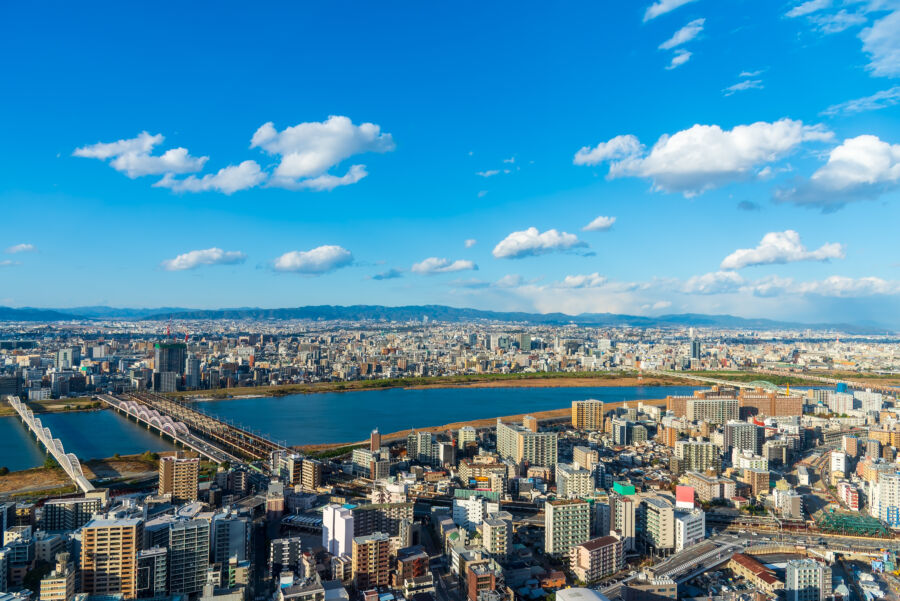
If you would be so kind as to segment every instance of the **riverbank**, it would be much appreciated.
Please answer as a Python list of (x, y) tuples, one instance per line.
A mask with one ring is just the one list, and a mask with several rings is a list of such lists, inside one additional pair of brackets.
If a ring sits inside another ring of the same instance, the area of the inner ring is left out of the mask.
[[(49, 399), (37, 401), (27, 401), (25, 405), (36, 414), (51, 413), (61, 413), (77, 411), (92, 411), (100, 408), (101, 403), (92, 399), (91, 397), (75, 397), (77, 398)], [(0, 417), (12, 416), (17, 414), (5, 399), (0, 402)]]
[[(59, 466), (54, 467), (41, 467), (18, 471), (14, 471), (0, 477), (0, 495), (29, 495), (33, 493), (46, 493), (51, 491), (55, 494), (65, 494), (75, 491), (75, 487), (64, 471)], [(100, 459), (92, 459), (81, 464), (86, 478), (90, 480), (102, 479), (111, 481), (149, 478), (158, 473), (158, 456), (169, 453), (154, 454), (145, 453)]]
[(272, 397), (302, 394), (380, 390), (395, 388), (413, 389), (482, 388), (523, 388), (649, 386), (692, 385), (690, 381), (674, 376), (640, 376), (637, 371), (607, 373), (603, 372), (549, 372), (447, 376), (347, 381), (256, 387), (240, 387), (198, 392), (194, 391), (181, 391), (169, 395), (188, 400), (220, 400), (251, 397)]
[[(431, 432), (436, 434), (456, 431), (463, 427), (485, 428), (495, 426), (498, 417), (454, 422), (438, 426), (431, 426), (397, 431), (381, 435), (382, 442), (392, 442), (405, 439), (412, 432)], [(295, 448), (305, 453), (326, 456), (332, 455), (334, 451), (348, 452), (353, 448), (369, 444), (367, 440), (355, 442), (329, 443), (295, 446)], [(525, 415), (531, 415), (539, 421), (557, 420), (571, 417), (571, 406), (565, 408), (502, 416), (498, 416), (505, 422), (521, 422)], [(648, 399), (619, 402), (604, 403), (604, 411), (626, 406), (636, 407), (639, 402), (647, 405), (662, 406), (666, 404), (666, 399)]]

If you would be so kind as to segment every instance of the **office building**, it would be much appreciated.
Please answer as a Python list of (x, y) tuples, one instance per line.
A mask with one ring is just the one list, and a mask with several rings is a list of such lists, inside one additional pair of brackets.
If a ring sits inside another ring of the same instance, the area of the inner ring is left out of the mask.
[(210, 527), (211, 537), (211, 559), (213, 563), (227, 566), (229, 560), (233, 558), (240, 562), (249, 559), (249, 549), (252, 526), (248, 517), (236, 515), (227, 511), (213, 516)]
[(680, 552), (686, 548), (698, 543), (705, 539), (705, 513), (701, 508), (689, 509), (676, 509), (674, 513), (675, 547), (675, 553)]
[(154, 372), (171, 372), (177, 374), (184, 374), (187, 352), (185, 343), (175, 343), (159, 342), (154, 345)]
[(354, 534), (354, 517), (351, 509), (335, 504), (325, 506), (323, 513), (322, 545), (330, 555), (338, 556), (351, 553)]
[(493, 569), (486, 563), (477, 563), (467, 565), (466, 576), (467, 601), (487, 601), (491, 599), (491, 594), (496, 589), (497, 575)]
[(604, 536), (593, 539), (572, 547), (570, 555), (570, 568), (577, 580), (588, 584), (592, 584), (608, 576), (616, 573), (624, 569), (624, 546), (622, 540), (615, 536)]
[(574, 429), (593, 431), (602, 430), (603, 426), (603, 402), (598, 400), (588, 399), (590, 400), (572, 401), (572, 425)]
[(135, 598), (137, 593), (137, 554), (141, 544), (143, 532), (142, 520), (136, 518), (126, 519), (108, 519), (94, 518), (81, 529), (81, 546), (80, 567), (81, 591), (93, 595), (113, 595), (120, 594), (127, 599)]
[(158, 491), (160, 495), (169, 494), (172, 498), (173, 503), (180, 504), (197, 500), (198, 494), (199, 465), (200, 461), (198, 457), (188, 458), (179, 452), (174, 456), (166, 456), (161, 458), (159, 462), (159, 484)]
[(590, 539), (591, 507), (586, 501), (574, 500), (553, 500), (545, 503), (545, 553), (557, 557), (568, 557), (573, 546), (583, 543)]
[(101, 507), (101, 500), (97, 497), (62, 499), (50, 499), (43, 505), (42, 528), (48, 531), (73, 531), (88, 523), (95, 513), (99, 512)]
[(164, 596), (168, 588), (168, 550), (164, 547), (152, 547), (138, 552), (137, 561), (137, 598), (150, 598)]
[(390, 539), (386, 533), (377, 532), (367, 536), (355, 537), (352, 542), (352, 568), (354, 581), (358, 590), (366, 590), (374, 587), (390, 585)]

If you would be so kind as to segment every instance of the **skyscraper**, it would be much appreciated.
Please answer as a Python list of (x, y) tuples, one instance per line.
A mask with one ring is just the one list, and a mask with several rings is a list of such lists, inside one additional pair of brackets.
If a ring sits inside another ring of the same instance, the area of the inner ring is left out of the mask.
[(598, 400), (588, 399), (589, 400), (572, 401), (572, 427), (579, 430), (590, 430), (594, 431), (602, 429), (603, 425), (603, 402)]
[(557, 557), (568, 557), (572, 547), (584, 543), (590, 539), (590, 506), (586, 501), (576, 500), (553, 500), (545, 503), (545, 553)]
[(155, 352), (154, 357), (154, 372), (173, 372), (177, 374), (183, 374), (185, 370), (186, 360), (186, 345), (182, 343), (159, 342), (154, 345)]
[(169, 528), (168, 561), (169, 579), (169, 593), (191, 595), (201, 592), (207, 579), (207, 570), (209, 566), (210, 524), (204, 519), (195, 519), (191, 520), (181, 520), (173, 524)]
[(380, 450), (381, 444), (381, 435), (377, 427), (371, 432), (370, 439), (370, 451), (374, 453)]
[(354, 530), (354, 518), (350, 509), (337, 504), (326, 505), (323, 512), (322, 544), (326, 551), (335, 556), (350, 554), (352, 545)]
[(167, 456), (160, 459), (159, 464), (159, 482), (158, 491), (160, 495), (171, 494), (174, 503), (183, 503), (198, 500), (199, 458), (185, 458), (180, 451), (175, 456)]

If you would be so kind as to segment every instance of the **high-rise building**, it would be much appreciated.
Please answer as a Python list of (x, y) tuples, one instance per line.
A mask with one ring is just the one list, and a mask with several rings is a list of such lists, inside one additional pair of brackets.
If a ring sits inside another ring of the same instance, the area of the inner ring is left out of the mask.
[(623, 542), (626, 551), (635, 551), (637, 547), (636, 535), (637, 531), (637, 503), (633, 496), (635, 488), (629, 486), (630, 490), (626, 490), (622, 493), (615, 490), (609, 495), (612, 527), (619, 535)]
[(200, 364), (200, 360), (192, 354), (189, 354), (186, 360), (185, 371), (185, 387), (189, 389), (196, 389), (200, 387), (201, 377)]
[(370, 433), (370, 451), (374, 453), (379, 451), (381, 447), (381, 435), (377, 427)]
[(583, 498), (591, 495), (594, 491), (594, 479), (591, 471), (586, 469), (577, 467), (571, 464), (565, 464), (559, 463), (556, 469), (556, 477), (557, 497), (565, 499)]
[(180, 520), (172, 524), (169, 528), (168, 555), (169, 587), (167, 591), (171, 594), (193, 595), (201, 592), (207, 579), (207, 571), (209, 566), (210, 546), (210, 523), (203, 519), (194, 519), (190, 520)]
[(655, 551), (670, 550), (675, 548), (675, 531), (674, 506), (662, 497), (647, 497), (642, 499), (644, 507), (644, 518), (646, 523), (644, 532), (644, 536), (648, 546)]
[(143, 530), (142, 520), (137, 518), (123, 519), (98, 519), (90, 520), (81, 530), (82, 539), (81, 546), (80, 567), (81, 587), (82, 591), (92, 595), (113, 595), (120, 594), (127, 599), (135, 598), (137, 593), (137, 554), (141, 545)]
[(183, 343), (159, 342), (154, 345), (155, 352), (154, 357), (154, 372), (172, 372), (178, 374), (183, 374), (186, 366), (186, 345)]
[(352, 543), (352, 562), (353, 576), (357, 590), (366, 590), (374, 587), (390, 585), (390, 537), (385, 533), (378, 532), (367, 536), (355, 537)]
[(701, 358), (701, 344), (699, 340), (693, 339), (695, 340), (691, 340), (691, 359), (698, 360)]
[(286, 538), (274, 539), (270, 541), (268, 567), (270, 580), (275, 578), (284, 571), (293, 571), (298, 574), (300, 568), (301, 558), (303, 553), (304, 541), (301, 537)]
[(139, 551), (137, 558), (137, 598), (148, 598), (164, 596), (168, 588), (168, 553), (165, 547), (158, 546)]
[(210, 527), (211, 539), (211, 562), (225, 567), (231, 558), (235, 558), (239, 561), (243, 561), (249, 558), (249, 550), (251, 531), (251, 523), (247, 517), (234, 514), (230, 512), (216, 513), (212, 518)]
[(354, 533), (354, 517), (350, 509), (337, 504), (330, 504), (323, 509), (323, 531), (322, 538), (323, 546), (328, 553), (338, 556), (351, 553)]
[(785, 592), (787, 601), (823, 601), (832, 594), (830, 567), (811, 558), (791, 560), (787, 562), (785, 574)]
[(56, 560), (55, 569), (41, 580), (40, 587), (40, 601), (71, 601), (75, 594), (75, 571), (74, 564), (70, 562), (68, 553), (63, 552), (56, 555)]
[(603, 426), (603, 402), (598, 400), (588, 399), (589, 400), (572, 401), (572, 427), (579, 430), (589, 430), (591, 431), (602, 430)]
[(675, 457), (678, 461), (679, 472), (692, 471), (704, 472), (710, 468), (717, 472), (721, 471), (721, 450), (719, 446), (707, 441), (687, 440), (675, 442)]
[(614, 536), (605, 536), (593, 539), (572, 547), (570, 555), (570, 568), (577, 579), (585, 583), (592, 584), (607, 576), (624, 569), (624, 546), (622, 540)]
[(453, 521), (460, 527), (470, 531), (474, 530), (481, 525), (486, 516), (499, 511), (499, 502), (489, 500), (483, 496), (475, 494), (465, 498), (454, 498), (453, 501), (452, 513)]
[(593, 473), (599, 461), (599, 455), (598, 451), (589, 447), (581, 446), (575, 446), (573, 449), (573, 463), (579, 467), (587, 470)]
[(762, 446), (764, 439), (764, 429), (752, 423), (737, 421), (730, 421), (725, 424), (724, 433), (724, 438), (725, 452), (730, 455), (732, 450), (736, 448), (741, 451), (746, 450), (750, 450), (753, 454), (760, 455), (762, 450)]
[(705, 422), (713, 424), (723, 424), (731, 420), (737, 420), (740, 414), (739, 403), (738, 399), (713, 399), (693, 398), (686, 401), (686, 411), (685, 415), (689, 421)]
[(625, 419), (615, 418), (611, 420), (613, 444), (620, 446), (630, 445), (632, 441), (630, 437), (632, 423)]
[(513, 523), (512, 515), (509, 512), (501, 511), (489, 513), (482, 523), (482, 543), (485, 548), (492, 557), (501, 560), (505, 559), (511, 550)]
[(674, 515), (675, 545), (675, 553), (680, 552), (686, 548), (698, 543), (705, 539), (705, 512), (700, 508), (692, 509), (676, 509)]
[(557, 557), (568, 557), (573, 546), (578, 545), (590, 539), (590, 506), (586, 501), (576, 500), (552, 500), (545, 503), (545, 553)]
[(302, 473), (301, 484), (304, 489), (309, 490), (314, 490), (322, 486), (323, 472), (323, 464), (317, 460), (305, 458), (302, 463)]
[(520, 465), (527, 464), (533, 466), (554, 467), (557, 461), (557, 432), (533, 432), (519, 425), (507, 424), (498, 419), (496, 429), (497, 451), (502, 459), (509, 459)]
[(477, 433), (474, 427), (469, 426), (465, 426), (460, 428), (458, 432), (458, 446), (462, 451), (469, 442), (476, 442), (477, 438)]
[(187, 458), (180, 452), (173, 456), (162, 457), (159, 462), (159, 494), (171, 494), (173, 503), (184, 503), (194, 501), (198, 499), (199, 458)]

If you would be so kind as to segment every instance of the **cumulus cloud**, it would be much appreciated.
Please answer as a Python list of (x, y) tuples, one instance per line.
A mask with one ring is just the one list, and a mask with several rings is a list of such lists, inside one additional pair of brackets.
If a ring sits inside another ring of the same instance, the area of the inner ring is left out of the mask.
[(600, 275), (597, 271), (591, 274), (577, 275), (566, 275), (560, 285), (562, 288), (580, 288), (601, 286), (607, 282), (607, 278)]
[(792, 18), (809, 15), (810, 14), (830, 7), (832, 3), (832, 0), (809, 0), (791, 8), (786, 14), (787, 17)]
[(719, 271), (691, 277), (683, 284), (683, 292), (690, 294), (699, 294), (703, 295), (718, 294), (737, 291), (744, 282), (744, 280), (737, 272), (731, 271)]
[(836, 13), (832, 13), (811, 15), (809, 18), (819, 31), (825, 34), (832, 34), (841, 32), (851, 27), (857, 26), (865, 23), (867, 19), (863, 14), (857, 13), (852, 13), (842, 9)]
[(468, 260), (458, 260), (452, 261), (446, 258), (430, 257), (420, 262), (414, 264), (411, 269), (412, 272), (424, 275), (431, 275), (445, 273), (450, 273), (468, 270), (478, 270), (477, 265)]
[(746, 79), (732, 85), (723, 90), (723, 94), (726, 96), (730, 96), (740, 91), (744, 91), (754, 89), (763, 89), (764, 86), (762, 80), (756, 79)]
[(692, 54), (691, 52), (683, 49), (678, 49), (675, 53), (666, 69), (671, 70), (676, 68), (686, 63), (691, 58)]
[(152, 150), (164, 141), (162, 134), (150, 135), (146, 130), (134, 138), (107, 143), (99, 143), (76, 148), (72, 156), (103, 160), (112, 159), (109, 164), (116, 170), (124, 173), (130, 178), (152, 175), (192, 173), (201, 170), (209, 157), (192, 157), (186, 149), (181, 147), (168, 150), (161, 155), (151, 155)]
[(403, 273), (400, 269), (392, 268), (384, 272), (373, 275), (370, 279), (379, 280), (384, 280), (395, 279), (403, 277)]
[(5, 249), (5, 253), (10, 254), (15, 254), (27, 252), (33, 252), (37, 250), (35, 246), (31, 244), (27, 243), (21, 243), (9, 247)]
[(897, 186), (900, 181), (900, 144), (889, 144), (872, 135), (862, 135), (847, 140), (830, 151), (826, 164), (817, 170), (808, 181), (776, 191), (776, 200), (832, 211), (840, 208), (849, 202), (873, 198), (884, 192)]
[(470, 248), (476, 245), (477, 244), (477, 240), (473, 238), (469, 238), (471, 239), (466, 239), (464, 243), (465, 248)]
[(880, 91), (869, 96), (851, 100), (831, 106), (821, 112), (824, 115), (833, 116), (839, 114), (852, 114), (880, 109), (890, 107), (900, 103), (900, 86), (895, 86), (889, 89)]
[(894, 10), (885, 16), (874, 21), (872, 25), (862, 30), (859, 35), (863, 45), (863, 51), (870, 55), (869, 69), (873, 75), (881, 77), (895, 77), (900, 75), (900, 10)]
[[(337, 186), (355, 183), (366, 175), (364, 165), (354, 165), (351, 170), (356, 169), (356, 173), (338, 176), (326, 173), (351, 156), (370, 152), (383, 153), (396, 149), (391, 134), (381, 132), (380, 126), (372, 123), (353, 124), (349, 118), (344, 116), (331, 116), (324, 122), (306, 122), (278, 131), (272, 122), (265, 123), (252, 135), (251, 148), (259, 148), (271, 155), (280, 157), (269, 184), (291, 188), (305, 187), (317, 190), (327, 190)], [(306, 185), (302, 185), (305, 180), (313, 180)]]
[[(662, 135), (649, 152), (645, 152), (643, 146), (630, 144), (631, 154), (619, 153), (611, 158), (601, 151), (595, 157), (583, 149), (576, 154), (576, 164), (594, 165), (604, 160), (610, 161), (609, 178), (626, 177), (641, 177), (651, 179), (655, 190), (667, 192), (681, 192), (688, 198), (733, 181), (747, 178), (759, 167), (783, 158), (806, 142), (831, 140), (834, 135), (820, 125), (810, 126), (791, 119), (783, 119), (771, 123), (763, 122), (736, 126), (730, 130), (724, 130), (718, 125), (696, 125), (671, 135)], [(579, 162), (579, 152), (585, 157)]]
[(585, 146), (576, 152), (573, 161), (575, 165), (595, 165), (602, 162), (632, 157), (643, 152), (644, 148), (637, 137), (633, 135), (618, 135), (606, 142), (602, 142), (594, 147)]
[(664, 14), (668, 13), (678, 8), (696, 0), (657, 0), (646, 9), (643, 19), (644, 23)]
[(225, 251), (216, 247), (203, 250), (194, 250), (179, 255), (174, 258), (163, 261), (161, 265), (166, 271), (178, 271), (194, 269), (202, 265), (226, 265), (242, 263), (246, 257), (244, 253), (237, 251)]
[(845, 257), (843, 245), (838, 243), (827, 243), (815, 250), (807, 250), (801, 241), (799, 233), (793, 230), (787, 230), (783, 232), (772, 232), (765, 234), (757, 247), (749, 249), (738, 249), (724, 259), (719, 267), (724, 270), (734, 270), (752, 266), (789, 263), (803, 261), (827, 261), (831, 259), (841, 259)]
[(576, 235), (551, 229), (541, 233), (535, 226), (522, 231), (514, 231), (496, 245), (492, 252), (494, 258), (506, 258), (513, 259), (539, 255), (557, 251), (567, 250), (588, 246), (584, 242), (579, 240)]
[(604, 216), (598, 216), (582, 229), (584, 231), (605, 231), (611, 228), (616, 221), (616, 217)]
[(343, 247), (335, 245), (323, 245), (307, 251), (290, 251), (275, 259), (274, 268), (278, 271), (290, 272), (313, 275), (321, 275), (352, 264), (353, 260), (352, 253)]
[(266, 175), (255, 161), (248, 160), (236, 165), (231, 165), (223, 168), (214, 174), (208, 174), (202, 177), (192, 175), (182, 179), (178, 179), (171, 174), (167, 174), (152, 186), (166, 188), (176, 192), (197, 192), (216, 191), (229, 195), (235, 192), (255, 187), (265, 181)]
[(696, 38), (703, 30), (705, 22), (705, 18), (699, 18), (690, 22), (674, 33), (672, 37), (659, 45), (659, 49), (666, 50), (671, 49), (684, 44)]
[(520, 286), (523, 282), (523, 278), (517, 274), (507, 274), (498, 279), (494, 286), (501, 288), (511, 288)]

